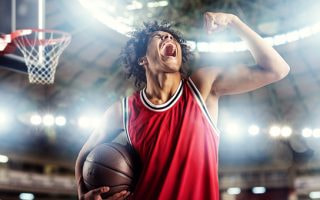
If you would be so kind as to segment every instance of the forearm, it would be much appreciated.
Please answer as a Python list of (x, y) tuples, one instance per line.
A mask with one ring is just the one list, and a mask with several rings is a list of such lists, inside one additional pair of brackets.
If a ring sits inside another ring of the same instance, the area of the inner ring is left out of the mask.
[(231, 23), (231, 28), (239, 35), (241, 39), (247, 42), (249, 49), (255, 60), (257, 64), (265, 70), (273, 72), (281, 78), (287, 75), (290, 69), (288, 65), (284, 60), (271, 45), (270, 45), (261, 37), (244, 23), (237, 17), (235, 15)]
[(80, 152), (77, 158), (75, 168), (75, 177), (77, 185), (78, 194), (79, 196), (87, 192), (85, 187), (83, 181), (82, 171), (84, 162), (86, 158), (89, 153), (89, 152), (80, 151)]

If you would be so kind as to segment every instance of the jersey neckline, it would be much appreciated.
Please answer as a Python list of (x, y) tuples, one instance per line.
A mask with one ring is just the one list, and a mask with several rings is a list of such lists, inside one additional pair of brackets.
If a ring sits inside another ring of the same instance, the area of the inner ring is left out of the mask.
[(159, 105), (154, 104), (147, 98), (145, 90), (147, 89), (145, 88), (140, 91), (140, 98), (145, 107), (153, 111), (160, 112), (167, 110), (173, 106), (177, 102), (181, 95), (183, 91), (182, 80), (181, 80), (179, 85), (176, 91), (172, 97), (166, 102), (162, 104), (157, 104)]

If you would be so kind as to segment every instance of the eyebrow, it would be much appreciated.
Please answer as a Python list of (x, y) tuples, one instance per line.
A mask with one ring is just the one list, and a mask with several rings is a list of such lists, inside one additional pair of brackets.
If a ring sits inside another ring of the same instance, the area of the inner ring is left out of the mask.
[[(156, 36), (163, 36), (161, 33), (157, 32), (155, 33), (153, 33), (150, 38), (152, 38)], [(173, 38), (175, 41), (179, 41), (170, 33), (169, 33)]]
[(153, 33), (151, 36), (151, 37), (158, 36), (163, 36), (159, 33)]

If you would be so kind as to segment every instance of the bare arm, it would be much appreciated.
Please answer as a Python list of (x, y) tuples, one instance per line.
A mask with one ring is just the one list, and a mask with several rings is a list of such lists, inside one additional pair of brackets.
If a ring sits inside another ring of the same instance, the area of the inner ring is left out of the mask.
[(121, 103), (117, 102), (110, 107), (105, 113), (103, 117), (102, 121), (99, 127), (95, 129), (87, 141), (82, 148), (79, 153), (76, 161), (75, 172), (76, 179), (78, 186), (78, 193), (79, 197), (80, 197), (87, 192), (84, 186), (82, 174), (82, 170), (84, 162), (87, 156), (92, 149), (99, 144), (112, 141), (122, 130), (122, 124)]
[(249, 66), (241, 65), (227, 69), (216, 67), (218, 68), (204, 68), (199, 70), (192, 75), (192, 78), (197, 84), (205, 98), (210, 94), (218, 96), (243, 93), (244, 92), (248, 92), (284, 78), (288, 73), (290, 69), (288, 65), (278, 53), (255, 32), (251, 29), (237, 17), (231, 14), (221, 13), (206, 13), (205, 16), (206, 27), (209, 33), (218, 30), (223, 29), (228, 27), (237, 33), (241, 39), (247, 43), (250, 51), (256, 63), (254, 66)]

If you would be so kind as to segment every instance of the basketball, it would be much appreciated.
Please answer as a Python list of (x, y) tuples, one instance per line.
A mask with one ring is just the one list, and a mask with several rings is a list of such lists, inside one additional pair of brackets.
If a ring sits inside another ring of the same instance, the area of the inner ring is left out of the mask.
[(83, 170), (83, 177), (86, 188), (90, 190), (103, 186), (107, 186), (111, 188), (108, 193), (101, 196), (104, 198), (106, 198), (118, 192), (121, 192), (122, 190), (133, 191), (134, 186), (137, 174), (136, 171), (137, 167), (135, 154), (134, 154), (133, 150), (123, 145), (115, 143), (105, 143), (97, 146), (89, 153), (84, 163)]

